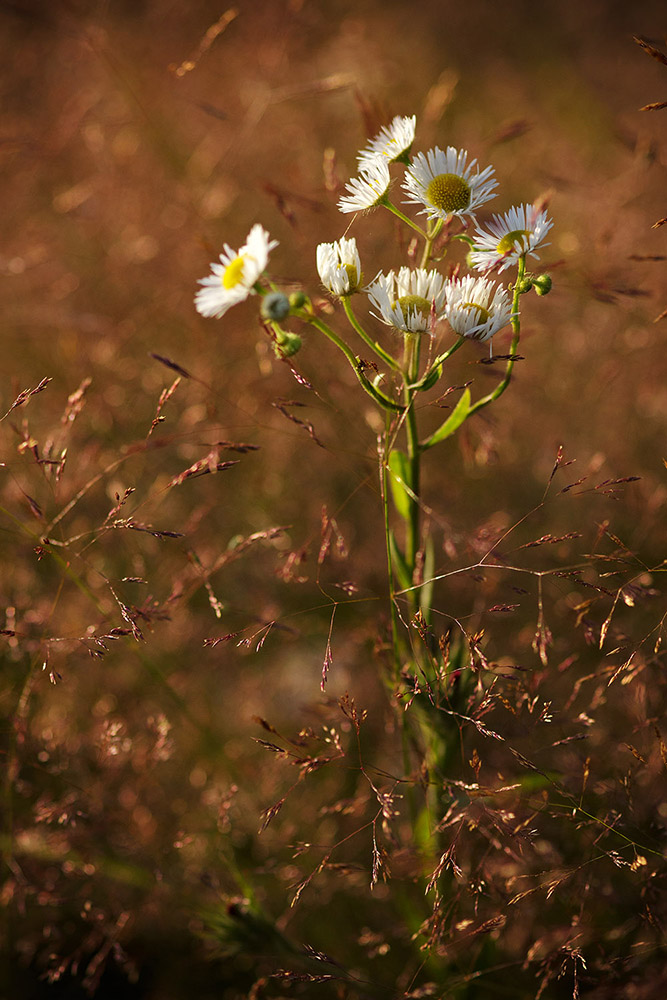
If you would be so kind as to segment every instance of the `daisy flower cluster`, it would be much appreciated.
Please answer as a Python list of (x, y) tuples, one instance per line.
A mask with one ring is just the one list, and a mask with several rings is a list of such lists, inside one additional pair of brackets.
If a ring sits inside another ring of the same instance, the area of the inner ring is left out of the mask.
[[(518, 343), (518, 296), (533, 288), (544, 295), (552, 285), (547, 275), (536, 277), (526, 272), (527, 258), (537, 256), (552, 226), (546, 212), (529, 204), (518, 205), (480, 225), (476, 213), (497, 195), (498, 184), (492, 165), (482, 166), (464, 150), (449, 146), (412, 154), (416, 128), (415, 115), (408, 117), (397, 116), (358, 152), (358, 176), (349, 180), (337, 205), (343, 214), (364, 213), (379, 206), (388, 209), (425, 240), (421, 264), (377, 274), (364, 289), (361, 259), (354, 236), (317, 246), (317, 272), (326, 291), (341, 302), (355, 331), (386, 362), (390, 357), (354, 317), (349, 300), (354, 293), (367, 292), (370, 315), (404, 335), (432, 333), (443, 320), (459, 338), (485, 342), (511, 323)], [(226, 244), (218, 262), (211, 264), (211, 274), (202, 279), (195, 300), (197, 310), (206, 317), (221, 318), (229, 308), (256, 293), (263, 294), (262, 315), (283, 354), (301, 345), (299, 336), (285, 333), (279, 324), (291, 315), (316, 325), (311, 302), (306, 296), (285, 296), (262, 278), (271, 251), (278, 245), (260, 224), (255, 224), (238, 252)], [(460, 276), (458, 267), (446, 278), (435, 265), (434, 245), (446, 225), (446, 241), (461, 240), (467, 244), (467, 265), (479, 274)], [(391, 200), (392, 164), (405, 169), (401, 185), (404, 203), (426, 219), (423, 227), (405, 215)], [(517, 281), (508, 287), (495, 280), (510, 267), (517, 268)], [(341, 346), (344, 342), (330, 331), (327, 335)]]

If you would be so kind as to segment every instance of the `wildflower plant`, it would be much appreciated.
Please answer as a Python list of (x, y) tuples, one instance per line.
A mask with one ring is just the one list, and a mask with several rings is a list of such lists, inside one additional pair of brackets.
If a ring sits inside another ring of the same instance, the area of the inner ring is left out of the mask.
[[(402, 709), (417, 706), (408, 723), (405, 711), (399, 714), (405, 747), (418, 740), (427, 772), (444, 776), (460, 733), (451, 716), (468, 717), (472, 689), (461, 682), (456, 696), (447, 690), (447, 710), (435, 705), (433, 693), (459, 671), (470, 637), (462, 634), (452, 648), (437, 647), (430, 630), (435, 569), (435, 545), (422, 510), (422, 468), (426, 454), (447, 440), (473, 415), (499, 400), (510, 384), (521, 335), (521, 299), (533, 289), (543, 295), (551, 285), (548, 275), (529, 275), (526, 263), (552, 226), (544, 212), (520, 205), (471, 236), (478, 209), (496, 196), (497, 183), (491, 165), (480, 169), (466, 151), (449, 147), (412, 155), (416, 118), (394, 118), (359, 154), (360, 176), (350, 181), (337, 206), (344, 215), (378, 208), (391, 212), (410, 232), (416, 265), (399, 260), (389, 272), (378, 272), (360, 253), (355, 236), (318, 244), (316, 254), (317, 270), (326, 293), (333, 298), (347, 329), (328, 320), (333, 310), (321, 308), (321, 298), (304, 290), (282, 291), (267, 273), (258, 273), (259, 258), (267, 266), (275, 241), (257, 224), (236, 258), (227, 248), (212, 273), (223, 289), (216, 289), (210, 276), (195, 299), (202, 315), (221, 315), (232, 303), (225, 286), (230, 269), (244, 267), (237, 301), (254, 291), (263, 297), (259, 315), (279, 358), (287, 358), (325, 338), (334, 345), (381, 416), (378, 471), (385, 544), (391, 629), (386, 685), (393, 703)], [(509, 351), (496, 359), (504, 365), (496, 386), (475, 398), (468, 384), (441, 424), (427, 433), (420, 426), (419, 401), (441, 383), (451, 357), (468, 341), (489, 342), (505, 330), (512, 336)], [(415, 842), (433, 869), (439, 837), (425, 832), (429, 828), (410, 790), (408, 794)], [(416, 206), (426, 222), (415, 221), (389, 197), (395, 173), (403, 170), (404, 205)], [(462, 242), (473, 273), (463, 275), (461, 263), (447, 269), (443, 263), (448, 247)], [(443, 815), (443, 786), (433, 782), (426, 794), (426, 811)], [(261, 248), (246, 265), (253, 233), (261, 233)], [(382, 865), (374, 853), (372, 884), (376, 882)], [(320, 687), (325, 690), (330, 655), (327, 651)], [(280, 805), (267, 812), (268, 823)], [(386, 803), (385, 818), (395, 815)]]
[[(256, 292), (263, 296), (262, 317), (271, 333), (278, 356), (290, 356), (302, 347), (301, 336), (283, 328), (285, 320), (299, 321), (333, 343), (351, 367), (361, 388), (385, 416), (380, 468), (393, 624), (393, 645), (397, 672), (403, 653), (397, 601), (400, 595), (407, 603), (410, 616), (429, 618), (430, 587), (422, 582), (432, 544), (422, 524), (420, 490), (423, 455), (455, 433), (469, 417), (498, 400), (509, 385), (517, 355), (521, 326), (520, 297), (534, 288), (542, 294), (551, 286), (549, 277), (527, 275), (527, 260), (542, 243), (552, 224), (545, 212), (524, 203), (493, 219), (486, 230), (478, 224), (474, 238), (469, 232), (478, 210), (496, 195), (498, 184), (491, 166), (480, 168), (466, 150), (436, 148), (412, 155), (417, 118), (397, 116), (358, 153), (359, 177), (350, 180), (337, 206), (344, 215), (382, 207), (398, 217), (422, 242), (418, 267), (400, 265), (386, 273), (378, 273), (364, 286), (364, 274), (373, 273), (373, 267), (362, 261), (354, 236), (317, 246), (317, 269), (324, 288), (339, 304), (350, 328), (350, 338), (329, 325), (306, 291), (284, 295), (262, 271), (276, 242), (257, 224), (236, 256), (228, 246), (194, 300), (202, 315), (220, 317), (230, 306)], [(487, 342), (508, 327), (511, 331), (511, 345), (502, 376), (493, 390), (475, 399), (466, 386), (453, 410), (435, 431), (426, 436), (420, 432), (417, 404), (421, 394), (433, 389), (443, 376), (448, 360), (468, 340)], [(484, 274), (443, 273), (442, 262), (446, 241), (465, 243), (471, 268)], [(404, 171), (402, 186), (405, 204), (421, 206), (418, 211), (427, 217), (425, 226), (408, 217), (389, 197), (393, 179), (390, 168)], [(395, 331), (389, 350), (377, 339), (372, 325), (374, 319)], [(433, 357), (432, 344), (448, 332), (452, 341)], [(363, 319), (351, 302), (355, 295), (367, 304), (369, 317)], [(390, 496), (404, 530), (399, 534), (390, 511)], [(513, 281), (502, 283), (494, 274), (514, 269)], [(370, 366), (357, 351), (361, 345), (376, 358)]]

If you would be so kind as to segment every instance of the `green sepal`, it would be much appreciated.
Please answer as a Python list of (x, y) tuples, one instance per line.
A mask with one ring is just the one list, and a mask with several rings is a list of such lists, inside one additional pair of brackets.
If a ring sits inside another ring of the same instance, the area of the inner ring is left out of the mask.
[(389, 534), (390, 551), (392, 566), (400, 587), (404, 590), (409, 590), (412, 586), (412, 576), (405, 559), (397, 543), (394, 533), (390, 529)]
[(406, 486), (409, 482), (410, 472), (410, 465), (408, 457), (404, 452), (397, 449), (390, 452), (388, 463), (392, 496), (396, 510), (403, 519), (408, 521), (410, 517), (411, 499), (406, 490)]
[(471, 397), (470, 390), (466, 388), (453, 411), (448, 418), (432, 436), (420, 446), (425, 450), (441, 442), (451, 435), (462, 425), (469, 414)]

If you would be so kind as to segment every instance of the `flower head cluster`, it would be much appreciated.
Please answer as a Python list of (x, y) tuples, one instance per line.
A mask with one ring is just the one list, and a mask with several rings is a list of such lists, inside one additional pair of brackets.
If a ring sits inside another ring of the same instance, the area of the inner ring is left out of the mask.
[(512, 308), (508, 292), (503, 286), (497, 286), (483, 277), (468, 276), (449, 282), (446, 289), (445, 316), (450, 326), (459, 336), (484, 342), (489, 340), (512, 320)]
[(449, 146), (445, 152), (437, 147), (425, 153), (419, 153), (407, 171), (403, 185), (409, 201), (423, 206), (422, 212), (432, 219), (446, 219), (452, 216), (473, 216), (476, 209), (494, 196), (497, 185), (492, 167), (488, 166), (481, 171), (475, 169), (477, 161), (473, 159), (468, 163), (468, 152)]
[(195, 303), (198, 312), (205, 317), (221, 318), (230, 308), (255, 293), (253, 287), (266, 267), (270, 251), (278, 245), (277, 241), (269, 239), (269, 235), (260, 224), (255, 224), (248, 235), (246, 242), (236, 253), (227, 243), (219, 257), (220, 263), (211, 263), (212, 274), (198, 281), (203, 287), (196, 292)]
[(495, 270), (499, 273), (511, 266), (517, 264), (520, 257), (530, 255), (540, 259), (535, 249), (544, 244), (544, 238), (552, 227), (552, 223), (548, 218), (545, 211), (538, 211), (531, 205), (525, 204), (511, 209), (503, 215), (494, 215), (484, 231), (478, 225), (473, 248), (469, 255), (472, 266), (481, 271)]
[(437, 270), (415, 269), (403, 267), (397, 273), (390, 271), (387, 275), (379, 274), (367, 289), (370, 300), (379, 312), (375, 314), (382, 322), (403, 332), (417, 333), (426, 332), (443, 314), (447, 282)]
[(388, 163), (400, 161), (409, 163), (409, 154), (414, 140), (416, 127), (416, 116), (407, 117), (396, 116), (388, 126), (384, 126), (379, 132), (358, 155), (359, 168), (362, 172), (368, 170), (369, 166), (379, 158), (384, 158)]
[(360, 177), (350, 179), (346, 185), (347, 194), (340, 198), (338, 205), (341, 212), (348, 213), (363, 211), (374, 207), (380, 204), (387, 194), (391, 179), (387, 160), (377, 156), (374, 160), (369, 160), (364, 168), (360, 170)]
[[(525, 258), (535, 256), (553, 225), (545, 212), (525, 203), (493, 217), (484, 227), (476, 223), (475, 212), (496, 195), (497, 183), (492, 166), (481, 167), (463, 149), (436, 147), (412, 156), (417, 117), (407, 117), (397, 116), (374, 136), (358, 154), (359, 176), (349, 180), (338, 205), (342, 213), (359, 213), (382, 204), (425, 238), (425, 250), (422, 268), (406, 267), (378, 274), (366, 289), (374, 317), (404, 334), (421, 334), (434, 329), (436, 323), (446, 319), (457, 336), (485, 342), (510, 323), (514, 323), (515, 342), (519, 336), (518, 313), (519, 296), (533, 289), (540, 295), (547, 294), (552, 284), (548, 275), (525, 275)], [(201, 315), (220, 317), (232, 306), (258, 291), (264, 296), (261, 314), (281, 348), (295, 335), (279, 326), (290, 314), (323, 330), (326, 325), (303, 292), (288, 296), (258, 283), (276, 243), (260, 225), (254, 225), (238, 253), (226, 245), (218, 263), (211, 264), (211, 274), (202, 280), (194, 301)], [(344, 300), (346, 314), (354, 330), (381, 359), (399, 370), (392, 357), (363, 328), (354, 315), (348, 297), (362, 289), (363, 275), (356, 239), (347, 237), (317, 246), (317, 269), (323, 285), (332, 296)], [(465, 227), (471, 220), (476, 226), (475, 239), (453, 229), (448, 237), (471, 243), (467, 264), (483, 274), (448, 279), (430, 265), (434, 243), (445, 222), (458, 217)], [(402, 186), (408, 203), (416, 204), (429, 221), (423, 230), (390, 202), (391, 164), (404, 164), (405, 170)], [(487, 279), (486, 272), (500, 273), (515, 264), (519, 275), (512, 291)], [(330, 331), (330, 336), (339, 346), (343, 341)]]
[(343, 238), (337, 242), (320, 244), (317, 248), (317, 267), (320, 278), (330, 293), (337, 297), (351, 294), (359, 289), (362, 280), (361, 264), (355, 238)]

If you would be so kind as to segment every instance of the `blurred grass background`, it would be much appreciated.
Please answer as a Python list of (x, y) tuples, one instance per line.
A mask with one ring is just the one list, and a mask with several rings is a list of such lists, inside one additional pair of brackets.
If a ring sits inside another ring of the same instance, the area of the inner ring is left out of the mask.
[[(249, 898), (279, 929), (254, 928), (265, 952), (285, 948), (279, 933), (373, 968), (374, 981), (403, 996), (420, 970), (397, 926), (416, 927), (409, 890), (397, 905), (386, 885), (368, 893), (369, 844), (356, 842), (346, 872), (324, 874), (314, 902), (288, 909), (302, 872), (290, 843), (341, 838), (357, 821), (325, 814), (322, 803), (361, 795), (358, 775), (322, 777), (312, 800), (298, 787), (292, 809), (257, 839), (260, 816), (292, 783), (251, 738), (265, 736), (254, 715), (291, 732), (334, 724), (336, 699), (347, 691), (369, 710), (367, 753), (400, 771), (374, 653), (386, 614), (375, 448), (377, 425), (337, 357), (308, 330), (295, 365), (317, 390), (309, 393), (273, 355), (250, 301), (213, 323), (194, 313), (193, 291), (226, 242), (237, 248), (257, 220), (280, 242), (271, 265), (284, 284), (318, 290), (314, 246), (341, 237), (350, 221), (336, 211), (336, 185), (355, 172), (357, 149), (395, 114), (418, 114), (417, 149), (453, 144), (494, 165), (501, 185), (492, 212), (543, 197), (556, 224), (540, 265), (555, 279), (549, 299), (526, 298), (520, 363), (510, 391), (429, 462), (425, 499), (437, 525), (439, 574), (476, 562), (503, 531), (518, 523), (501, 548), (506, 559), (542, 569), (568, 565), (592, 550), (604, 521), (641, 569), (664, 561), (666, 366), (665, 229), (651, 227), (665, 215), (664, 113), (637, 109), (664, 96), (667, 70), (633, 43), (633, 34), (664, 42), (664, 6), (658, 2), (527, 3), (273, 1), (229, 8), (210, 2), (14, 2), (0, 3), (3, 335), (2, 414), (23, 391), (52, 380), (2, 422), (3, 655), (4, 885), (7, 997), (127, 996), (168, 998), (245, 996), (265, 970), (252, 941), (221, 961), (201, 936), (207, 906), (234, 920), (235, 897)], [(435, 603), (443, 615), (488, 628), (488, 654), (540, 669), (530, 645), (537, 617), (536, 577), (514, 577), (464, 575), (442, 584)], [(657, 667), (635, 700), (612, 694), (593, 736), (604, 797), (627, 775), (617, 747), (642, 744), (646, 767), (636, 824), (664, 829), (661, 757), (653, 730), (664, 712)], [(583, 940), (603, 964), (587, 980), (590, 996), (613, 996), (615, 969), (631, 997), (661, 997), (662, 952), (645, 942), (632, 918), (647, 901), (624, 884), (599, 895), (626, 908), (612, 927), (602, 905), (580, 922)], [(561, 577), (544, 585), (554, 638), (554, 676), (539, 674), (563, 714), (561, 733), (591, 702), (566, 708), (575, 680), (599, 670), (602, 655), (591, 638), (609, 612), (609, 602), (576, 610), (592, 593)], [(504, 932), (502, 960), (510, 970), (485, 981), (484, 995), (533, 997), (540, 980), (520, 966), (539, 939), (544, 956), (576, 906), (570, 901), (527, 912)], [(621, 649), (651, 639), (664, 611), (658, 573), (641, 576), (641, 599), (624, 603), (614, 638)], [(406, 246), (391, 219), (379, 213), (354, 223), (368, 277), (404, 261)], [(482, 391), (492, 375), (473, 343), (458, 353), (448, 381)], [(350, 555), (316, 567), (323, 504), (336, 519)], [(353, 580), (360, 599), (338, 608), (333, 635), (334, 661), (326, 697), (318, 689), (333, 599)], [(559, 473), (558, 488), (586, 476), (583, 487), (541, 503), (559, 445), (574, 466)], [(217, 447), (231, 469), (170, 485), (179, 474)], [(518, 546), (534, 538), (577, 531), (581, 539), (518, 557)], [(271, 404), (286, 399), (306, 404), (296, 415), (312, 423), (321, 447)], [(178, 377), (155, 354), (186, 370), (148, 438), (161, 393)], [(587, 487), (628, 475), (642, 477), (616, 497)], [(554, 830), (552, 866), (565, 865), (567, 835)], [(136, 524), (181, 538), (107, 526), (114, 517), (131, 517)], [(517, 613), (490, 621), (483, 608), (519, 600)], [(459, 972), (485, 965), (459, 946)], [(571, 973), (544, 996), (572, 996)], [(147, 641), (112, 635), (134, 621)], [(218, 442), (252, 443), (259, 451), (231, 452)], [(639, 940), (645, 945), (644, 967), (628, 960)], [(269, 982), (255, 996), (293, 994)], [(238, 639), (204, 648), (203, 641), (238, 632)], [(256, 652), (267, 622), (279, 622)], [(128, 488), (126, 505), (105, 520)], [(289, 554), (305, 553), (290, 574)]]

